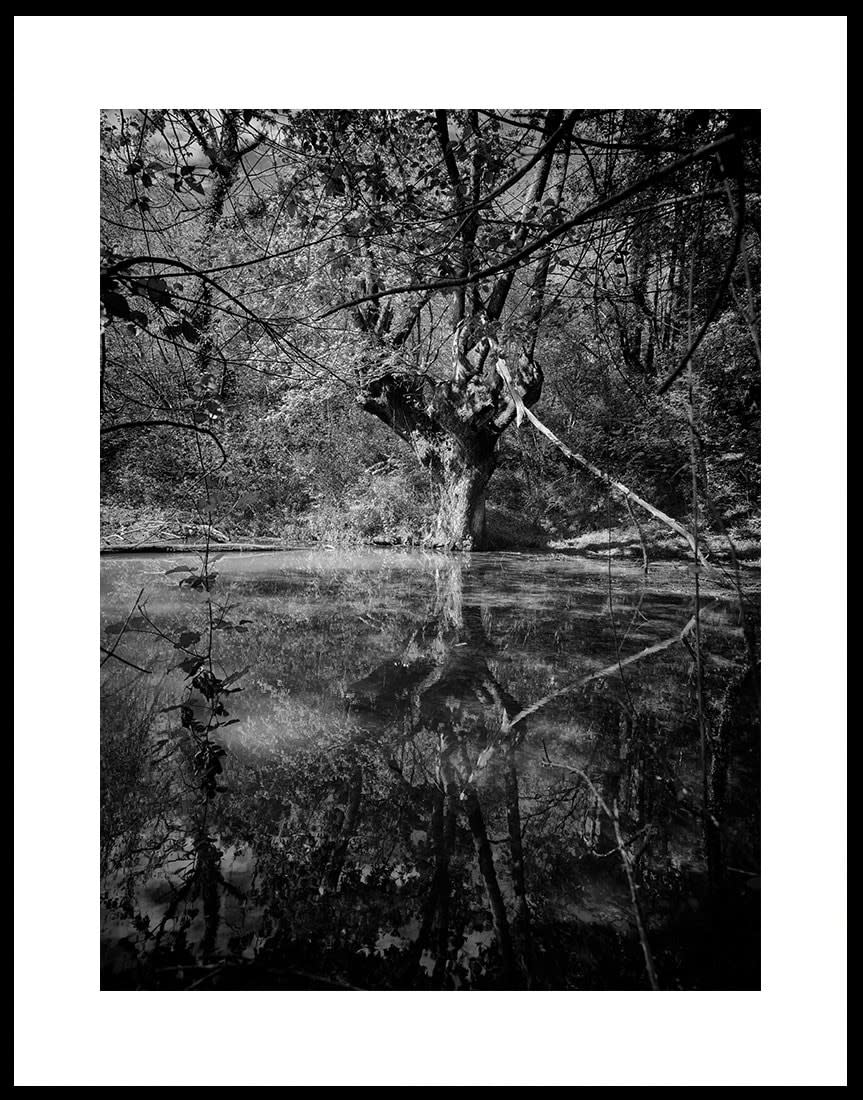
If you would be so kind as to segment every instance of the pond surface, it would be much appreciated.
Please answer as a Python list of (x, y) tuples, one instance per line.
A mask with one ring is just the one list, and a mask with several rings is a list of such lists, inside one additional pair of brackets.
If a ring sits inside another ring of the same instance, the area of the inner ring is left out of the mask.
[[(656, 567), (646, 579), (632, 567), (533, 554), (444, 555), (389, 551), (226, 554), (208, 563), (209, 593), (196, 555), (107, 557), (102, 559), (102, 988), (157, 989), (759, 989), (759, 749), (757, 683), (748, 666), (738, 601), (725, 577), (702, 578), (700, 625), (703, 684), (701, 707), (695, 670), (694, 577), (681, 566)], [(745, 599), (749, 619), (757, 622), (757, 583)]]

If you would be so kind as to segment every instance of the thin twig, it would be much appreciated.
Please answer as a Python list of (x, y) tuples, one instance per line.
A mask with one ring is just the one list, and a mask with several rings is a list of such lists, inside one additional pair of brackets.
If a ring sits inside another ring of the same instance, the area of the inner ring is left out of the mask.
[(543, 762), (544, 766), (569, 771), (577, 775), (586, 783), (601, 809), (609, 817), (614, 830), (617, 847), (628, 883), (635, 921), (649, 982), (652, 990), (658, 991), (660, 987), (652, 952), (647, 935), (646, 923), (638, 893), (638, 886), (635, 881), (632, 858), (626, 850), (626, 843), (621, 834), (616, 802), (611, 809), (588, 774), (580, 768), (547, 760)]
[(134, 612), (138, 607), (144, 591), (143, 586), (139, 592), (133, 605), (127, 615), (120, 632), (116, 640), (110, 650), (100, 647), (106, 655), (105, 659), (100, 663), (100, 667), (104, 666), (109, 657), (113, 656), (118, 646), (124, 635), (129, 622)]
[(103, 647), (100, 647), (101, 651), (106, 654), (105, 660), (102, 661), (100, 667), (104, 665), (108, 658), (112, 658), (140, 672), (147, 674), (151, 674), (151, 670), (144, 669), (139, 666), (112, 652), (107, 650)]

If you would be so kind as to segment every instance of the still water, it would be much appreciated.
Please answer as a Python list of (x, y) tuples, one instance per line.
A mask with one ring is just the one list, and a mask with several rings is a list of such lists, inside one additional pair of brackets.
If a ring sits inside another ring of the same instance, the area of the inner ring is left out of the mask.
[[(209, 592), (196, 555), (104, 557), (102, 561), (102, 985), (112, 989), (758, 989), (759, 749), (757, 687), (744, 646), (740, 602), (722, 573), (703, 575), (700, 619), (702, 692), (696, 674), (693, 575), (680, 565), (654, 568), (648, 578), (630, 566), (535, 554), (458, 554), (318, 551), (224, 555), (208, 563)], [(756, 582), (744, 601), (749, 621), (757, 621)]]

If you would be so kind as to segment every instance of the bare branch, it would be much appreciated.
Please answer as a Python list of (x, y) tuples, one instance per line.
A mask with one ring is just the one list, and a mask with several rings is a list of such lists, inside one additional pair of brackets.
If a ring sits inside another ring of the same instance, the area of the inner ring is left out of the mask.
[(106, 426), (101, 428), (101, 434), (107, 434), (123, 430), (141, 428), (150, 428), (162, 426), (171, 426), (208, 436), (215, 442), (221, 453), (222, 461), (219, 468), (227, 462), (227, 454), (217, 436), (210, 430), (197, 425), (185, 422), (163, 419), (158, 420), (128, 421)]
[(464, 278), (450, 278), (421, 283), (406, 284), (347, 301), (330, 308), (317, 316), (318, 321), (362, 303), (390, 296), (432, 290), (449, 289), (492, 276), (521, 264), (538, 251), (573, 228), (593, 219), (597, 215), (613, 208), (627, 199), (700, 159), (713, 154), (737, 138), (737, 134), (727, 134), (713, 142), (654, 172), (617, 193), (590, 206), (498, 264), (472, 273)]

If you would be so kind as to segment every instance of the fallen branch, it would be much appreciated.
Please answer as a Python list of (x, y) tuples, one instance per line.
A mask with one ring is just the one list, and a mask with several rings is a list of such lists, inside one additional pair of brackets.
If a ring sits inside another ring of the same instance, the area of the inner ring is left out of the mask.
[[(528, 408), (524, 405), (524, 414), (539, 432), (551, 441), (566, 458), (590, 472), (607, 486), (617, 492), (628, 502), (634, 503), (674, 531), (684, 539), (695, 554), (696, 552), (694, 536), (678, 522), (642, 498), (622, 483), (588, 461), (584, 456), (572, 451)], [(698, 554), (700, 562), (706, 561), (702, 551)]]
[(644, 649), (626, 658), (617, 660), (612, 664), (568, 685), (555, 690), (516, 714), (510, 721), (504, 716), (502, 733), (507, 733), (519, 723), (554, 699), (576, 690), (594, 680), (617, 673), (624, 667), (654, 654), (665, 650), (683, 641), (696, 625), (694, 615), (678, 634)]
[(700, 562), (706, 563), (706, 555), (701, 551), (697, 551), (693, 534), (675, 520), (639, 496), (621, 482), (615, 479), (590, 462), (583, 456), (571, 450), (526, 406), (511, 384), (508, 369), (499, 359), (497, 369), (504, 381), (516, 406), (518, 421), (523, 416), (527, 418), (539, 432), (543, 435), (571, 462), (585, 469), (622, 496), (627, 503), (635, 503), (683, 538)]
[(510, 720), (503, 710), (500, 730), (495, 739), (479, 756), (476, 763), (469, 776), (461, 797), (464, 798), (468, 789), (472, 788), (480, 771), (486, 766), (496, 750), (516, 726), (551, 701), (565, 694), (575, 691), (596, 679), (622, 672), (623, 668), (644, 658), (665, 650), (679, 643), (685, 643), (687, 635), (694, 629), (696, 620), (694, 615), (679, 633), (670, 638), (646, 648), (626, 658), (617, 660), (612, 664), (574, 682), (557, 689), (521, 710)]

